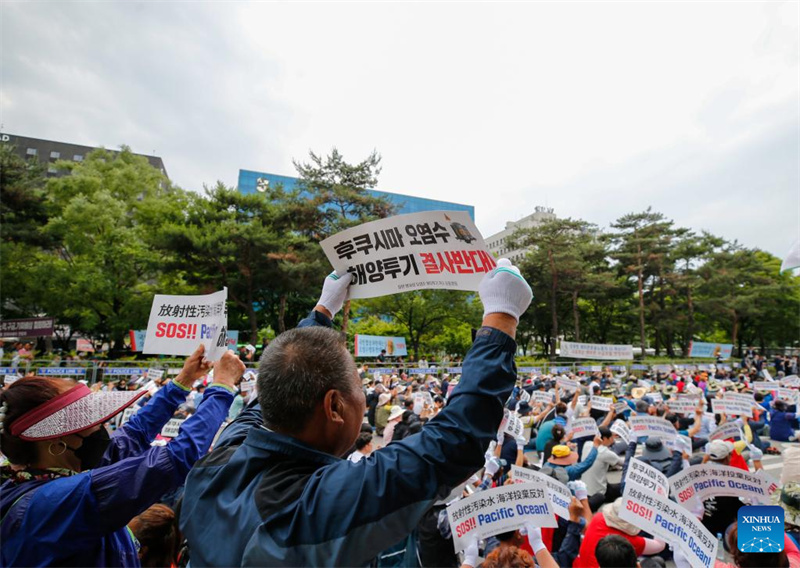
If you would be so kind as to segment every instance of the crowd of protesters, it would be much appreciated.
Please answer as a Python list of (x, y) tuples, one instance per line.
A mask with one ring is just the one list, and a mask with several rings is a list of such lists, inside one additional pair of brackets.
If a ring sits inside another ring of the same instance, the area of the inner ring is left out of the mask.
[[(332, 322), (347, 297), (350, 275), (326, 277), (319, 302), (297, 328), (279, 335), (263, 350), (256, 377), (243, 364), (257, 359), (249, 345), (210, 364), (200, 346), (175, 377), (94, 385), (34, 376), (21, 378), (0, 390), (0, 450), (4, 457), (0, 503), (3, 566), (75, 565), (88, 566), (486, 566), (596, 567), (690, 565), (678, 550), (624, 519), (621, 513), (626, 472), (635, 458), (669, 477), (694, 464), (709, 462), (745, 470), (761, 470), (764, 454), (782, 454), (786, 462), (773, 502), (785, 510), (786, 533), (783, 551), (758, 555), (737, 549), (736, 510), (745, 503), (735, 496), (712, 496), (693, 512), (728, 554), (716, 566), (800, 566), (800, 449), (797, 419), (797, 358), (775, 358), (775, 388), (765, 388), (765, 358), (749, 349), (738, 370), (716, 365), (704, 371), (687, 369), (635, 374), (610, 370), (562, 375), (518, 375), (514, 361), (516, 325), (533, 298), (529, 286), (510, 262), (501, 260), (479, 287), (485, 317), (458, 375), (405, 374), (403, 365), (390, 374), (357, 367)], [(570, 488), (569, 518), (558, 518), (556, 529), (532, 525), (471, 542), (461, 554), (455, 553), (447, 505), (465, 496), (515, 482), (512, 466), (535, 470)], [(622, 440), (613, 425), (639, 415), (661, 417), (674, 428), (677, 442), (669, 444), (659, 436)], [(730, 392), (753, 395), (753, 415), (740, 418), (712, 412), (710, 402)], [(573, 439), (573, 424), (584, 417), (595, 420), (598, 435)], [(739, 439), (712, 439), (712, 431), (730, 421), (740, 429)], [(669, 405), (682, 396), (695, 401), (691, 411), (675, 412)], [(613, 399), (614, 408), (593, 408), (592, 396)], [(504, 427), (512, 417), (520, 420), (523, 430), (512, 436)], [(165, 427), (177, 418), (178, 432), (164, 436)], [(611, 483), (612, 472), (619, 472), (621, 483)]]

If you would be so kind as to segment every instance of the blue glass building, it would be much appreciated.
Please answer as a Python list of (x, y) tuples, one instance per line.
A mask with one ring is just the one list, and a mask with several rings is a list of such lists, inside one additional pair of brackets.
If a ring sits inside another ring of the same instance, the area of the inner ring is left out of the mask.
[[(466, 211), (474, 222), (474, 206), (444, 201), (375, 190), (367, 190), (375, 196), (384, 198), (395, 205), (397, 214), (404, 214), (425, 211), (445, 210), (456, 211)], [(248, 194), (257, 192), (259, 185), (272, 185), (283, 184), (284, 189), (293, 190), (299, 182), (297, 178), (262, 172), (239, 169), (238, 189), (241, 193)]]

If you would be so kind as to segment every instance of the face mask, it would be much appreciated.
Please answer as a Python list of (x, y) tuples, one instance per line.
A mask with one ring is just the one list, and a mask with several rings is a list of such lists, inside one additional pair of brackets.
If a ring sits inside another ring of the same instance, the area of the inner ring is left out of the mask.
[(81, 471), (85, 471), (97, 467), (100, 463), (110, 443), (110, 438), (107, 430), (105, 426), (101, 426), (99, 430), (88, 436), (82, 436), (75, 434), (83, 440), (82, 445), (77, 449), (70, 448), (81, 462)]

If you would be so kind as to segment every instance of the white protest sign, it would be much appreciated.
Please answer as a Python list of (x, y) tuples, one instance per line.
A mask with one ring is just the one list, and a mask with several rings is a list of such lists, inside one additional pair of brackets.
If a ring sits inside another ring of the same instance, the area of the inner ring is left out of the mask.
[(730, 438), (735, 438), (742, 439), (743, 437), (740, 427), (733, 422), (728, 422), (721, 425), (711, 432), (709, 437), (709, 441), (720, 440), (718, 439), (724, 440)]
[(130, 418), (133, 414), (137, 413), (140, 407), (138, 406), (130, 406), (124, 410), (122, 415), (121, 424), (125, 424)]
[(661, 393), (657, 392), (650, 392), (652, 393), (648, 393), (645, 395), (651, 398), (653, 402), (657, 403), (659, 402), (663, 402), (663, 397)]
[(7, 387), (9, 386), (21, 378), (19, 375), (15, 375), (7, 374), (8, 375), (4, 375), (4, 386)]
[(515, 439), (521, 436), (524, 430), (524, 427), (520, 419), (517, 415), (506, 410), (502, 425), (501, 423), (503, 433), (508, 434)]
[(653, 436), (661, 438), (664, 440), (674, 440), (677, 436), (677, 432), (671, 423), (660, 417), (644, 415), (633, 415), (629, 421), (629, 426), (631, 430), (632, 436), (637, 438)]
[(529, 521), (537, 526), (554, 528), (558, 525), (550, 505), (545, 484), (540, 482), (530, 482), (522, 484), (514, 484), (483, 491), (457, 501), (447, 507), (447, 512), (453, 537), (456, 553), (464, 550), (475, 535), (480, 539), (521, 528)]
[(752, 383), (753, 390), (759, 390), (770, 391), (774, 390), (777, 386), (775, 382), (763, 381), (757, 381)]
[(586, 395), (582, 395), (578, 396), (578, 404), (582, 406), (586, 406), (588, 400), (588, 396)]
[(780, 381), (781, 385), (785, 387), (800, 387), (800, 378), (796, 375), (791, 375), (784, 378)]
[(484, 275), (495, 268), (496, 262), (487, 250), (484, 240), (467, 212), (457, 211), (428, 211), (395, 216), (363, 224), (343, 231), (319, 243), (335, 270), (347, 270), (353, 274), (349, 295), (351, 299), (371, 298), (420, 289), (451, 289), (476, 291)]
[(615, 420), (610, 429), (616, 435), (625, 442), (626, 445), (630, 443), (631, 437), (631, 433), (629, 428), (627, 424), (623, 421), (618, 419), (619, 420)]
[(561, 376), (556, 378), (556, 385), (561, 388), (567, 391), (574, 392), (579, 388), (579, 384), (577, 380), (573, 380), (568, 378), (564, 376)]
[(751, 500), (756, 503), (768, 504), (769, 497), (762, 478), (738, 468), (708, 463), (692, 466), (676, 474), (669, 478), (671, 494), (681, 504), (691, 500), (698, 499), (703, 500), (718, 496), (733, 496)]
[(414, 393), (413, 397), (414, 403), (413, 408), (413, 412), (418, 415), (423, 411), (426, 406), (431, 407), (433, 406), (433, 401), (431, 393), (426, 391), (422, 391), (420, 392)]
[(774, 381), (774, 380), (771, 375), (767, 369), (763, 369), (762, 372), (763, 377), (768, 381)]
[(634, 483), (626, 485), (619, 513), (620, 518), (634, 525), (676, 547), (685, 555), (692, 568), (710, 568), (715, 565), (718, 541), (689, 510), (663, 497), (639, 487)]
[(248, 393), (252, 391), (254, 389), (256, 385), (256, 381), (255, 380), (252, 380), (248, 381), (242, 381), (239, 386), (241, 392)]
[(553, 401), (553, 396), (551, 393), (542, 391), (534, 391), (533, 396), (533, 400), (535, 403), (548, 404)]
[(531, 399), (531, 394), (525, 390), (523, 388), (520, 393), (520, 401), (523, 402), (529, 402)]
[(554, 513), (565, 520), (569, 520), (569, 507), (572, 497), (572, 493), (567, 486), (551, 477), (530, 469), (512, 465), (511, 468), (512, 477), (515, 483), (537, 482), (545, 484), (549, 499)]
[(149, 368), (146, 376), (148, 380), (157, 380), (162, 378), (164, 374), (164, 370)]
[(788, 402), (791, 404), (797, 404), (800, 400), (800, 392), (789, 388), (784, 388), (782, 387), (777, 389), (777, 398), (784, 401)]
[(727, 398), (723, 399), (718, 399), (714, 398), (712, 401), (712, 410), (714, 414), (723, 414), (735, 416), (741, 416), (752, 417), (752, 409), (753, 401), (747, 402), (735, 399), (731, 399)]
[(585, 437), (593, 437), (599, 435), (599, 433), (595, 419), (588, 417), (573, 420), (571, 426), (572, 438), (573, 440)]
[(756, 471), (756, 475), (761, 479), (762, 483), (762, 487), (766, 490), (767, 494), (771, 496), (774, 492), (780, 490), (781, 486), (778, 480), (777, 480), (769, 474), (763, 469), (759, 469), (761, 470)]
[(698, 401), (686, 398), (682, 398), (680, 399), (671, 399), (665, 402), (670, 410), (676, 413), (688, 415), (694, 413), (698, 406)]
[(574, 342), (560, 341), (560, 356), (568, 358), (598, 359), (603, 360), (629, 360), (633, 359), (633, 350), (632, 345), (615, 345), (580, 343)]
[(178, 436), (180, 426), (186, 421), (183, 419), (179, 419), (173, 418), (168, 421), (164, 426), (161, 431), (161, 436), (167, 438), (174, 438)]
[(593, 395), (591, 398), (592, 409), (606, 412), (609, 411), (613, 403), (613, 399), (608, 397), (598, 396)]
[(205, 357), (211, 361), (219, 360), (227, 349), (227, 287), (221, 291), (208, 295), (188, 296), (166, 295), (155, 295), (150, 313), (143, 352), (145, 354), (182, 355), (191, 355), (201, 342), (205, 347)]
[(631, 482), (636, 483), (644, 489), (653, 492), (666, 498), (669, 494), (669, 482), (667, 477), (658, 470), (645, 463), (637, 458), (630, 459), (625, 480), (626, 485)]
[(621, 413), (631, 409), (629, 405), (624, 401), (619, 401), (621, 402), (614, 403), (611, 408), (615, 411), (616, 414), (621, 414)]

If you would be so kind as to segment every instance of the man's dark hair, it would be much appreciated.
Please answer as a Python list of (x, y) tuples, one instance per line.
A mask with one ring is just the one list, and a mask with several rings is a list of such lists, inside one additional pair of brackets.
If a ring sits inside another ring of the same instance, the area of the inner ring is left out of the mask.
[(607, 535), (598, 542), (595, 549), (595, 556), (600, 568), (635, 568), (637, 565), (637, 555), (633, 546), (628, 540), (618, 535)]
[(372, 442), (372, 435), (367, 433), (361, 433), (358, 437), (355, 444), (356, 450), (360, 451)]
[(264, 350), (258, 369), (258, 399), (265, 423), (268, 427), (277, 428), (292, 432), (302, 429), (312, 415), (316, 406), (329, 390), (335, 389), (347, 395), (353, 394), (356, 389), (355, 379), (356, 373), (354, 362), (345, 348), (341, 334), (327, 327), (316, 326), (293, 329), (280, 335)]
[(414, 404), (414, 399), (409, 397), (404, 399), (403, 404), (404, 408), (413, 408)]
[(557, 402), (555, 409), (557, 414), (561, 415), (562, 414), (566, 414), (567, 410), (567, 405), (563, 402), (559, 402), (558, 404)]
[(603, 426), (598, 428), (599, 433), (601, 437), (606, 439), (612, 437), (613, 433), (609, 427), (608, 427)]

